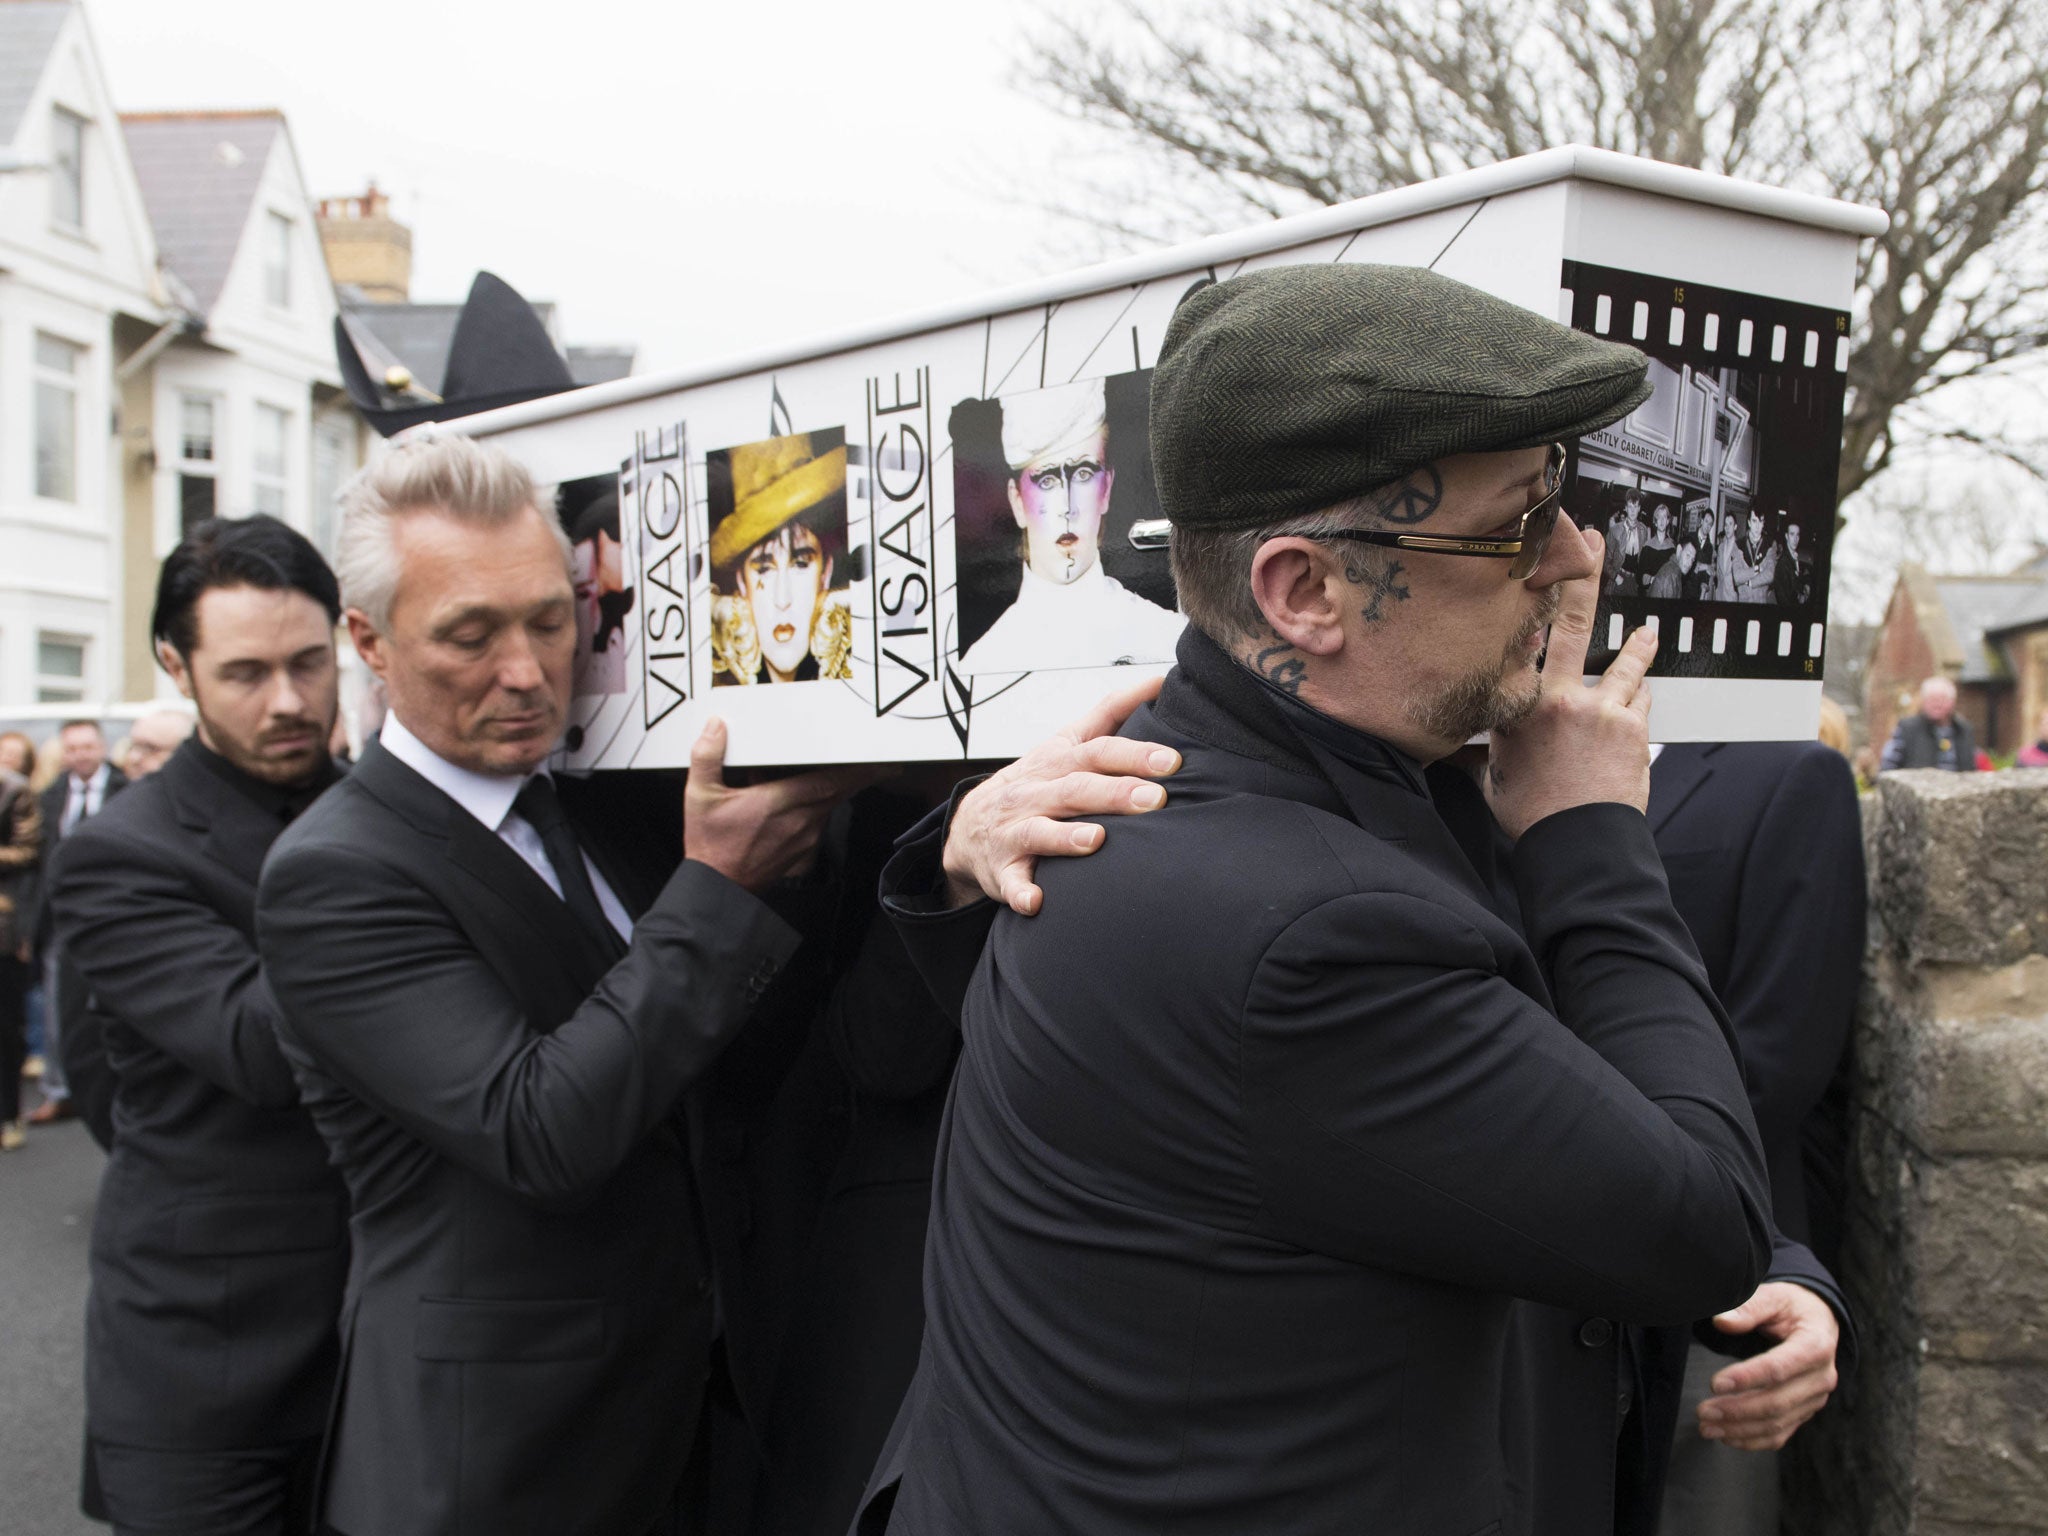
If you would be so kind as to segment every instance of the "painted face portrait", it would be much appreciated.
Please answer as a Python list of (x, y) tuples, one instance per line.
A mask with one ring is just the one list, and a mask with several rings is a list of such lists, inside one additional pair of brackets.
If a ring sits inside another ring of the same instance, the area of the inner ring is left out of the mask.
[(846, 450), (841, 429), (787, 435), (706, 456), (713, 525), (710, 552), (716, 588), (712, 636), (715, 685), (782, 684), (851, 676), (851, 616), (842, 573), (846, 543)]
[(1065, 585), (1087, 572), (1098, 559), (1100, 530), (1109, 505), (1112, 475), (1105, 465), (1106, 440), (1101, 436), (1078, 453), (1032, 460), (1011, 484), (1009, 493), (1014, 517), (1025, 535), (1026, 561), (1034, 575)]
[(792, 523), (749, 549), (742, 558), (739, 569), (741, 593), (748, 605), (769, 681), (792, 682), (811, 651), (812, 633), (820, 605), (831, 583), (833, 565), (816, 534), (808, 527)]

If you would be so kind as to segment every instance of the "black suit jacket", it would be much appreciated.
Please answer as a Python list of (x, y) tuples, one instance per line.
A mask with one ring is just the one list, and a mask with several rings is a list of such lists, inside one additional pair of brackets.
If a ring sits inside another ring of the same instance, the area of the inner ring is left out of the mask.
[[(41, 791), (39, 799), (43, 829), (41, 877), (30, 890), (28, 898), (29, 914), (27, 925), (34, 942), (36, 963), (41, 964), (53, 933), (52, 913), (49, 900), (49, 873), (55, 853), (65, 838), (61, 823), (68, 799), (70, 778), (64, 773)], [(129, 780), (121, 770), (109, 765), (107, 782), (102, 795), (101, 812), (110, 806), (116, 794), (128, 786)]]
[(1649, 819), (1677, 907), (1736, 1030), (1757, 1125), (1764, 1146), (1778, 1227), (1831, 1261), (1840, 1226), (1843, 1138), (1840, 1117), (1822, 1109), (1848, 1048), (1865, 941), (1866, 891), (1861, 819), (1852, 771), (1842, 755), (1816, 742), (1667, 746), (1653, 768)]
[[(1746, 1298), (1767, 1258), (1764, 1174), (1724, 1021), (1667, 896), (1643, 817), (1622, 807), (1588, 806), (1550, 818), (1524, 836), (1512, 862), (1528, 938), (1494, 911), (1485, 879), (1428, 796), (1395, 772), (1371, 773), (1304, 736), (1288, 707), (1191, 629), (1160, 701), (1132, 718), (1126, 733), (1179, 747), (1186, 761), (1164, 811), (1117, 823), (1091, 859), (1044, 867), (1040, 917), (999, 916), (970, 987), (928, 1238), (924, 1358), (874, 1483), (873, 1519), (895, 1483), (894, 1530), (1388, 1530), (1470, 1536), (1514, 1513), (1502, 1440), (1502, 1360), (1515, 1293), (1618, 1319), (1675, 1323)], [(912, 947), (976, 919), (972, 911), (909, 925)], [(896, 886), (922, 890), (932, 847)], [(1590, 1410), (1614, 1424), (1611, 1396)]]
[(89, 1433), (104, 1442), (164, 1450), (234, 1450), (320, 1434), (331, 1393), (347, 1246), (345, 1193), (305, 1112), (275, 1038), (276, 1006), (258, 965), (254, 912), (258, 872), (284, 821), (206, 765), (197, 742), (188, 740), (161, 769), (84, 822), (64, 841), (50, 872), (50, 898), (66, 961), (83, 978), (86, 1008), (119, 1082), (112, 1108), (115, 1135), (95, 1206), (86, 1328), (86, 1398)]
[(705, 865), (684, 861), (663, 884), (645, 871), (676, 862), (674, 844), (651, 849), (603, 818), (603, 786), (563, 784), (561, 794), (585, 846), (637, 920), (630, 951), (614, 966), (539, 877), (494, 834), (379, 746), (356, 769), (281, 839), (263, 873), (258, 937), (286, 1019), (280, 1031), (310, 1109), (351, 1189), (355, 1249), (343, 1319), (343, 1377), (330, 1434), (322, 1517), (348, 1536), (487, 1531), (496, 1536), (620, 1536), (645, 1530), (673, 1497), (699, 1412), (714, 1321), (708, 1256), (677, 1101), (742, 1026), (798, 939), (766, 906)]

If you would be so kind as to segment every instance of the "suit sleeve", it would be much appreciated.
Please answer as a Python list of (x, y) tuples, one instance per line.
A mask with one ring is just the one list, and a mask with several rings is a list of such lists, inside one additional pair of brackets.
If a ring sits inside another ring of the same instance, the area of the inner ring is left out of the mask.
[[(1836, 1369), (1843, 1382), (1854, 1376), (1859, 1359), (1860, 1339), (1843, 1288), (1823, 1263), (1804, 1245), (1773, 1230), (1770, 1262), (1763, 1282), (1785, 1282), (1799, 1285), (1820, 1297), (1834, 1314), (1841, 1334), (1836, 1349)], [(1725, 1355), (1749, 1357), (1773, 1347), (1779, 1341), (1760, 1331), (1743, 1334), (1728, 1334), (1715, 1327), (1711, 1318), (1702, 1318), (1693, 1323), (1692, 1336), (1708, 1349)]]
[(258, 906), (259, 942), (285, 1017), (285, 1037), (344, 1087), (413, 1136), (487, 1180), (535, 1203), (570, 1207), (590, 1197), (670, 1111), (680, 1093), (712, 1065), (798, 944), (798, 934), (759, 901), (701, 862), (685, 861), (637, 923), (628, 952), (568, 1018), (532, 1018), (437, 899), (400, 873), (359, 850), (311, 844), (279, 849), (265, 866)]
[(1821, 748), (1798, 756), (1775, 788), (1746, 853), (1723, 999), (1747, 1067), (1755, 1115), (1767, 1142), (1790, 1137), (1821, 1097), (1848, 1043), (1864, 943), (1866, 894), (1860, 813), (1851, 770), (1841, 755)]
[(1558, 813), (1529, 830), (1515, 850), (1515, 876), (1532, 946), (1552, 981), (1557, 1015), (1503, 977), (1489, 942), (1445, 908), (1410, 895), (1374, 891), (1335, 899), (1302, 916), (1270, 945), (1246, 996), (1241, 1043), (1246, 1116), (1270, 1230), (1284, 1240), (1342, 1258), (1646, 1324), (1680, 1324), (1739, 1303), (1753, 1291), (1769, 1256), (1767, 1182), (1750, 1111), (1719, 1007), (1668, 895), (1646, 822), (1630, 808), (1599, 805)]
[(297, 1102), (297, 1086), (275, 1038), (276, 1005), (264, 979), (256, 947), (249, 936), (197, 897), (187, 881), (147, 844), (103, 836), (89, 823), (66, 840), (48, 872), (49, 898), (66, 953), (102, 1009), (217, 1087), (257, 1107), (282, 1108)]
[(882, 907), (899, 934), (910, 961), (947, 1018), (958, 1027), (967, 989), (1000, 908), (986, 896), (962, 907), (948, 908), (944, 894), (943, 851), (954, 810), (963, 796), (983, 780), (975, 777), (957, 785), (947, 805), (933, 810), (904, 834), (882, 873), (880, 891)]

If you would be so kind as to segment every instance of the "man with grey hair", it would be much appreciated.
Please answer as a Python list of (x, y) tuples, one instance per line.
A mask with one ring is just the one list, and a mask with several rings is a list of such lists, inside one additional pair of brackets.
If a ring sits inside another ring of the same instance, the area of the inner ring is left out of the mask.
[(1003, 398), (1002, 444), (1008, 472), (1006, 498), (1023, 546), (1017, 598), (960, 658), (963, 673), (1001, 673), (1171, 659), (1183, 620), (1123, 587), (1102, 568), (1100, 540), (1113, 489), (1114, 471), (1109, 462), (1104, 382), (1094, 379)]
[(1966, 773), (1976, 769), (1976, 745), (1970, 723), (1956, 714), (1958, 692), (1954, 683), (1944, 675), (1926, 677), (1919, 688), (1917, 712), (1900, 719), (1884, 748), (1880, 760), (1881, 771), (1908, 768), (1932, 768)]
[(452, 436), (400, 444), (344, 489), (337, 561), (351, 641), (389, 695), (384, 729), (352, 774), (284, 835), (264, 869), (257, 920), (267, 973), (283, 1011), (282, 1044), (352, 1196), (354, 1255), (344, 1312), (344, 1353), (318, 1518), (343, 1535), (626, 1536), (677, 1528), (718, 1322), (680, 1099), (744, 1025), (800, 938), (774, 902), (811, 864), (825, 817), (856, 780), (846, 772), (816, 772), (741, 789), (723, 784), (724, 727), (706, 727), (681, 800), (625, 805), (647, 781), (556, 783), (545, 769), (569, 704), (577, 632), (566, 542), (545, 493), (499, 448)]

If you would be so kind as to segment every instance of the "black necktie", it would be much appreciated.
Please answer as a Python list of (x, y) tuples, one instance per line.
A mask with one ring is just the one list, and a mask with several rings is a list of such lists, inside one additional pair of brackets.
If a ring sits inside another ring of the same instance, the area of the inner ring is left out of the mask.
[(604, 954), (616, 959), (625, 952), (623, 942), (606, 917), (586, 871), (581, 850), (549, 777), (535, 774), (520, 790), (512, 808), (538, 832), (560, 885), (565, 904)]

